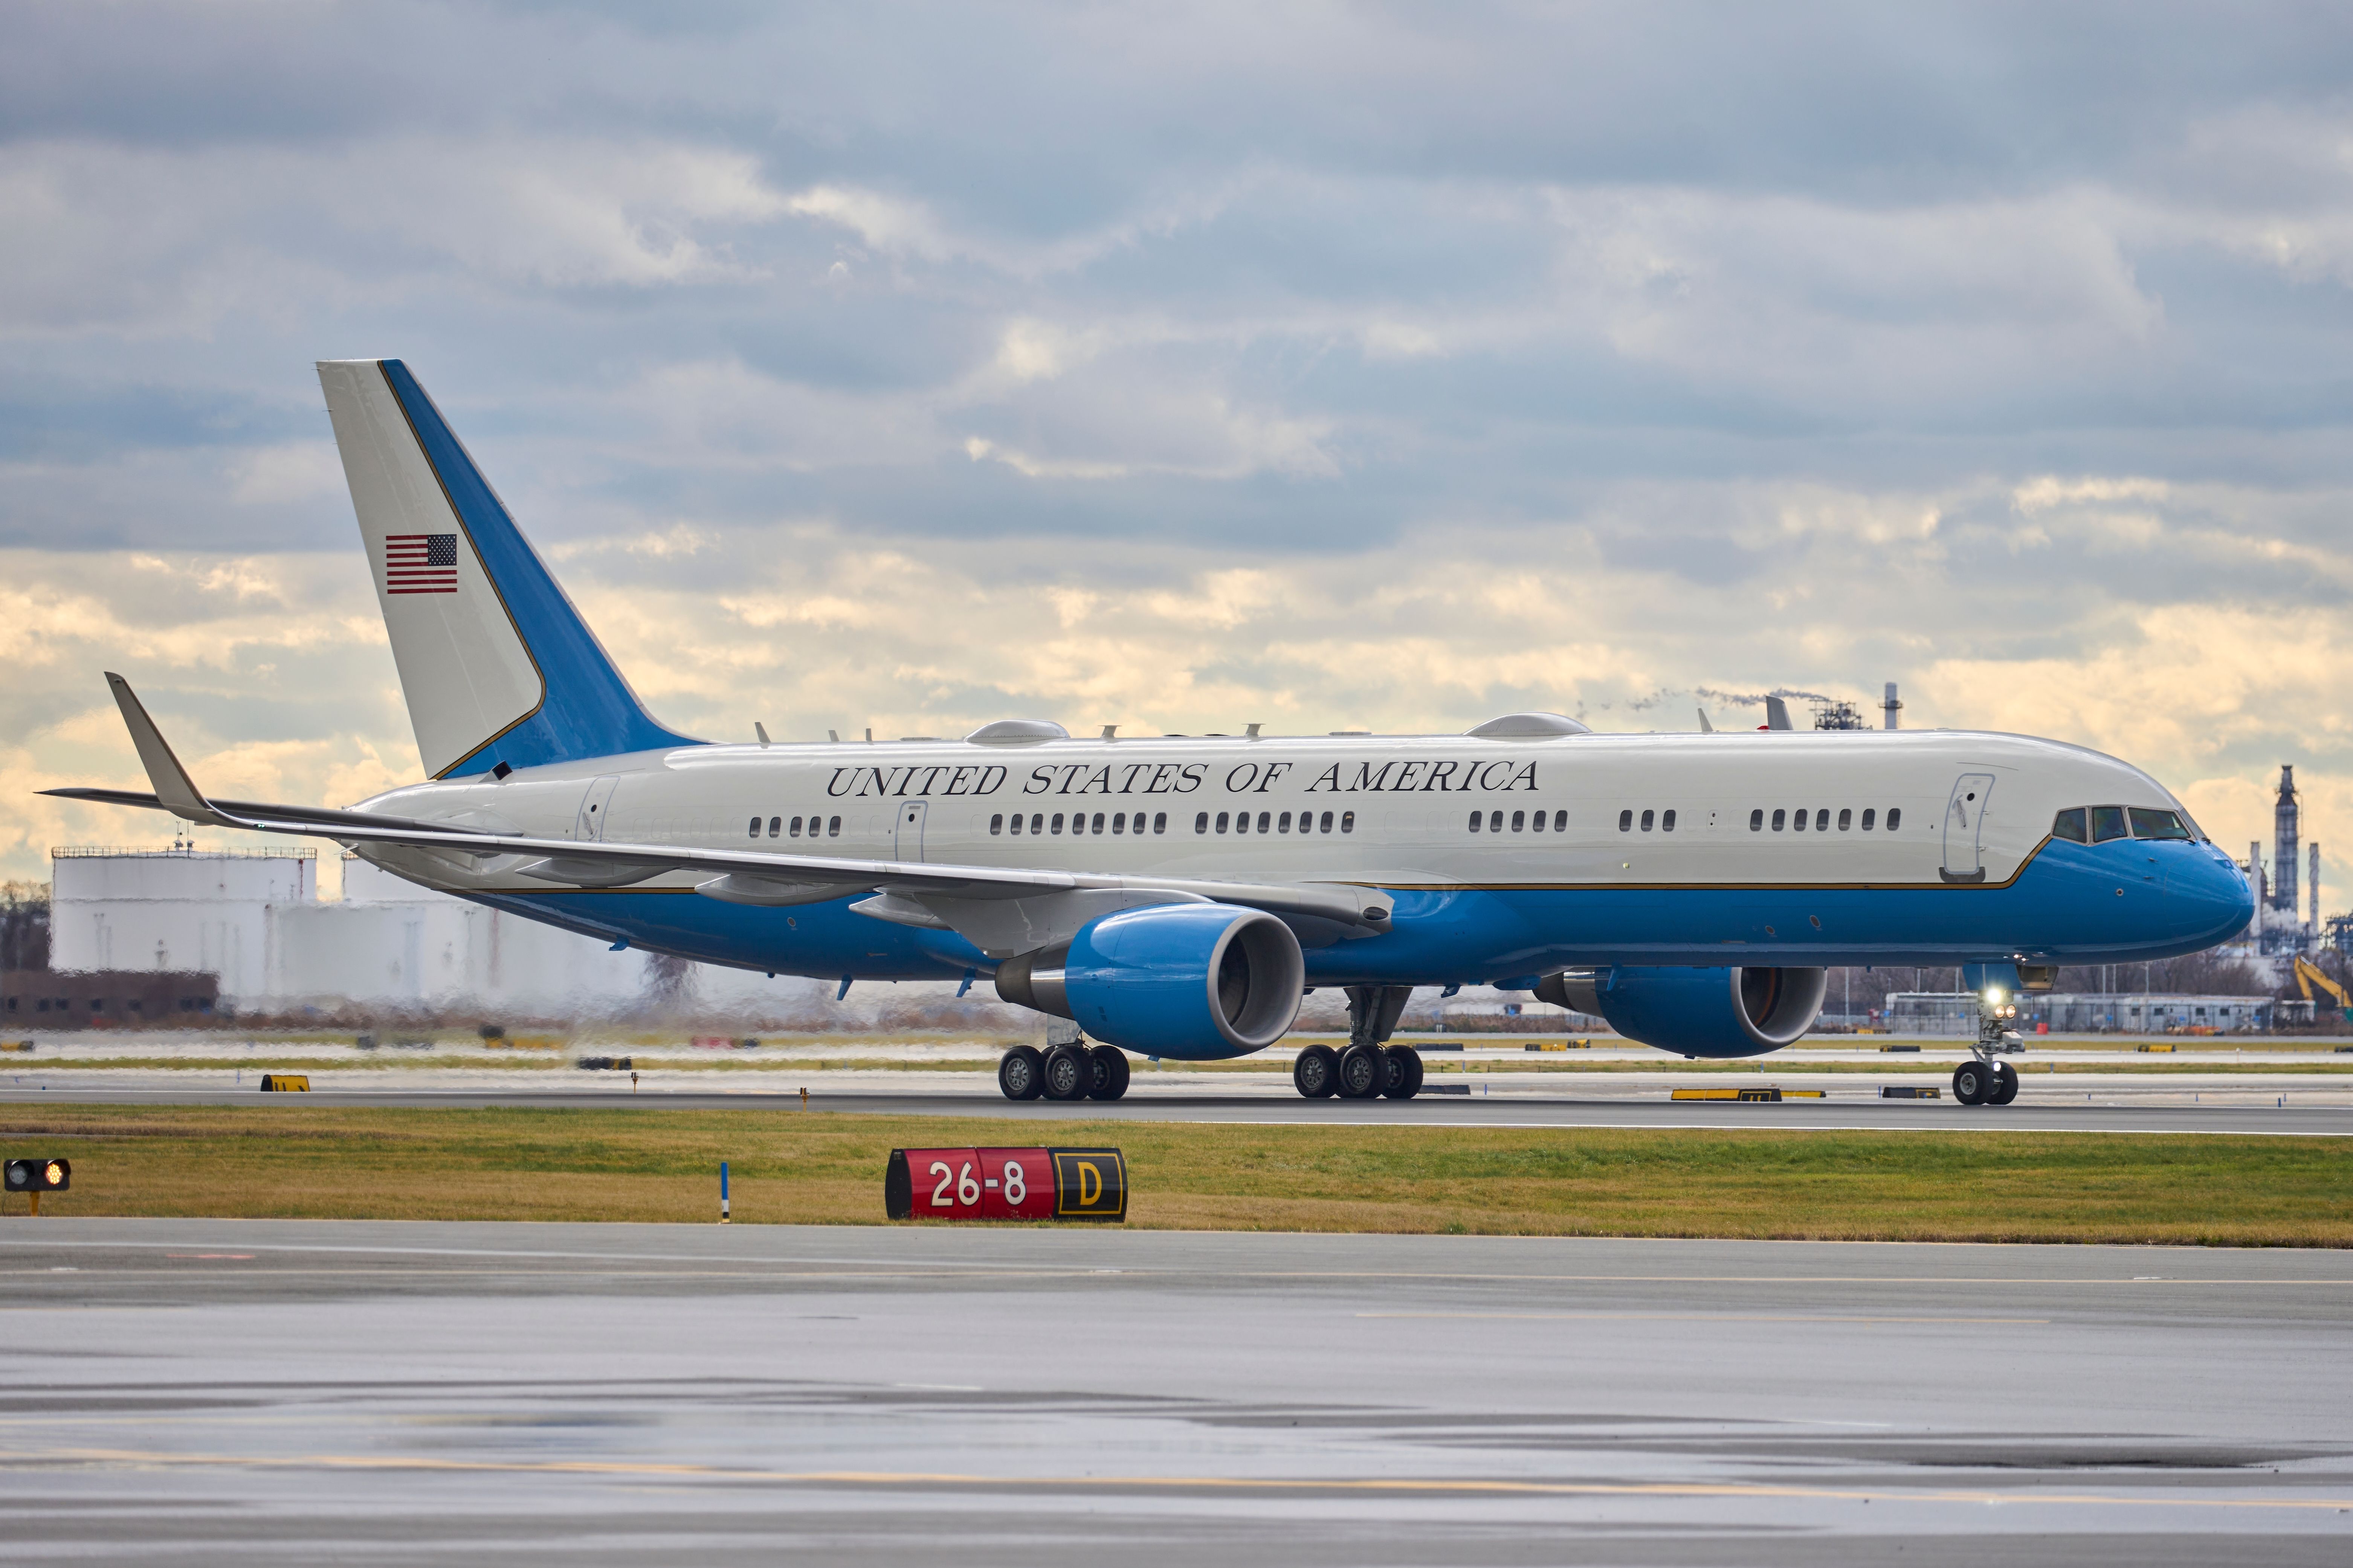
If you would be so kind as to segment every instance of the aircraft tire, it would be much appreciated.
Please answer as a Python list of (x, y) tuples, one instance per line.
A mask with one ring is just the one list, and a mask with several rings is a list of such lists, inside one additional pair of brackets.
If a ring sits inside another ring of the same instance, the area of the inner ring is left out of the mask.
[(1044, 1097), (1050, 1100), (1068, 1101), (1085, 1099), (1094, 1081), (1094, 1068), (1083, 1047), (1068, 1045), (1055, 1046), (1045, 1054), (1040, 1075)]
[(1418, 1094), (1423, 1083), (1424, 1067), (1417, 1050), (1408, 1047), (1390, 1046), (1382, 1049), (1385, 1069), (1383, 1092), (1388, 1099), (1409, 1100)]
[(1999, 1106), (2009, 1105), (2017, 1098), (2020, 1087), (2019, 1074), (2014, 1067), (2006, 1062), (1995, 1064), (1996, 1081), (1987, 1097), (1987, 1103)]
[(1339, 1097), (1358, 1100), (1378, 1098), (1382, 1092), (1386, 1075), (1377, 1047), (1365, 1045), (1352, 1045), (1339, 1055), (1335, 1091)]
[(1952, 1084), (1955, 1099), (1964, 1105), (1975, 1106), (1984, 1102), (1992, 1085), (1990, 1077), (1985, 1065), (1975, 1060), (1962, 1062), (1955, 1070)]
[(1294, 1061), (1293, 1076), (1295, 1089), (1306, 1099), (1328, 1098), (1334, 1095), (1338, 1085), (1337, 1055), (1329, 1047), (1317, 1043), (1303, 1048)]
[(1001, 1058), (998, 1073), (1000, 1089), (1008, 1100), (1019, 1101), (1038, 1099), (1043, 1089), (1042, 1056), (1036, 1048), (1024, 1045), (1008, 1049)]
[(1130, 1065), (1124, 1054), (1116, 1047), (1107, 1045), (1096, 1045), (1088, 1051), (1092, 1071), (1090, 1097), (1095, 1100), (1107, 1101), (1121, 1100), (1127, 1090), (1130, 1081)]

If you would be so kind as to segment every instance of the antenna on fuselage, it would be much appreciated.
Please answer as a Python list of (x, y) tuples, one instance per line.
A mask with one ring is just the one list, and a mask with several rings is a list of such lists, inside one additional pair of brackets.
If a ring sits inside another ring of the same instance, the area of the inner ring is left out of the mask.
[(1715, 733), (1715, 729), (1703, 707), (1696, 710), (1702, 733)]
[(839, 743), (839, 739), (838, 731), (828, 728), (828, 742)]
[(754, 727), (758, 743), (764, 749), (770, 745), (770, 739), (763, 722), (755, 721)]

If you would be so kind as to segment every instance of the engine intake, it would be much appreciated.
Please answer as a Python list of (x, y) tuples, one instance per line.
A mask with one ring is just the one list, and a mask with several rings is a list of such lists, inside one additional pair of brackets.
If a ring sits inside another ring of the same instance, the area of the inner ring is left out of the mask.
[(1535, 993), (1542, 1000), (1603, 1018), (1622, 1036), (1656, 1047), (1692, 1057), (1736, 1058), (1761, 1055), (1793, 1043), (1813, 1026), (1826, 998), (1828, 976), (1824, 968), (1677, 968), (1615, 966), (1606, 969), (1567, 970), (1545, 977)]
[(1215, 903), (1155, 905), (1105, 915), (1082, 927), (1071, 942), (1016, 957), (999, 965), (994, 980), (998, 995), (1007, 1002), (1072, 1019), (1093, 1037), (1133, 1052), (1180, 1059), (1219, 1059), (1259, 1051), (1281, 1039), (1296, 1017), (1303, 990), (1304, 964), (1297, 937), (1282, 921), (1266, 912)]

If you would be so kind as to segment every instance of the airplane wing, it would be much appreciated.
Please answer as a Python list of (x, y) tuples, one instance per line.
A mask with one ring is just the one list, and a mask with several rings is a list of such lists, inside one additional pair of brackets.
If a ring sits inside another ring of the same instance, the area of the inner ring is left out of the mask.
[(205, 826), (404, 847), (461, 858), (475, 868), (575, 889), (628, 886), (676, 872), (709, 872), (696, 890), (726, 901), (777, 905), (826, 901), (864, 889), (885, 895), (860, 911), (897, 922), (959, 929), (963, 921), (940, 917), (940, 907), (1082, 891), (1127, 892), (1225, 902), (1337, 925), (1355, 936), (1388, 931), (1392, 900), (1377, 889), (1336, 884), (1261, 884), (892, 860), (874, 860), (617, 842), (543, 838), (427, 823), (377, 814), (208, 799), (198, 788), (123, 679), (110, 671), (107, 678), (154, 790), (152, 795), (75, 787), (40, 792), (52, 796), (164, 810)]

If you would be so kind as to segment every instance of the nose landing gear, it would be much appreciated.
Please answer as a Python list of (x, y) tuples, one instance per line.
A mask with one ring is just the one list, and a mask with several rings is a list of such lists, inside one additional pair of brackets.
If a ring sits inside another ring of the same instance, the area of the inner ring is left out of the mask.
[(2016, 1016), (2016, 1006), (1980, 998), (1978, 1006), (1978, 1037), (1971, 1046), (1972, 1058), (1956, 1068), (1952, 1082), (1955, 1099), (1964, 1105), (2008, 1105), (2016, 1099), (2021, 1083), (2016, 1068), (1998, 1058), (2024, 1054), (2022, 1037), (2009, 1022)]

